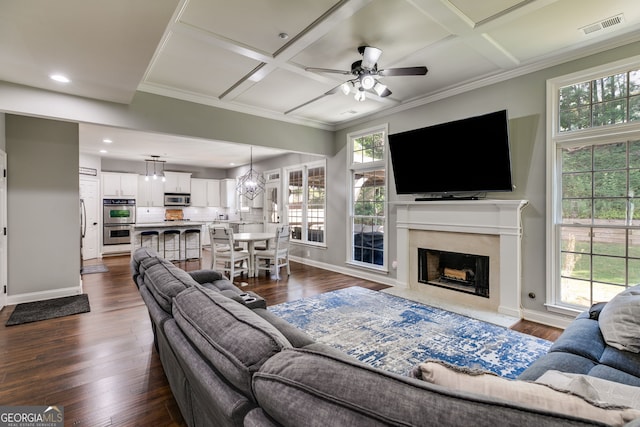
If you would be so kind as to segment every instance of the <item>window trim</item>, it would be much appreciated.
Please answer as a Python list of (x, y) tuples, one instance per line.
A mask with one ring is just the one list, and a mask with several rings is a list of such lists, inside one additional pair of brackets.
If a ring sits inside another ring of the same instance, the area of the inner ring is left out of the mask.
[(559, 89), (565, 86), (593, 80), (627, 71), (630, 69), (640, 67), (640, 55), (621, 60), (550, 79), (546, 83), (546, 138), (547, 142), (546, 157), (546, 300), (545, 305), (548, 311), (564, 314), (575, 315), (585, 310), (562, 304), (559, 297), (561, 288), (560, 227), (561, 223), (562, 191), (559, 179), (562, 173), (558, 158), (560, 149), (574, 145), (595, 145), (640, 137), (640, 121), (613, 124), (572, 131), (558, 132), (559, 102)]
[[(352, 237), (346, 239), (346, 258), (345, 263), (348, 265), (365, 269), (373, 272), (388, 273), (389, 245), (388, 232), (389, 212), (388, 208), (389, 202), (388, 198), (389, 194), (388, 141), (388, 123), (379, 125), (346, 134), (347, 142), (346, 192), (347, 196), (346, 223), (347, 235)], [(383, 241), (383, 264), (379, 265), (357, 261), (352, 259), (353, 235), (353, 207), (354, 203), (353, 182), (353, 172), (374, 169), (384, 169), (385, 173), (385, 182), (384, 223), (385, 237)], [(356, 138), (380, 132), (384, 133), (385, 148), (383, 158), (383, 160), (364, 164), (362, 163), (354, 163), (353, 158), (353, 142)]]
[(327, 231), (328, 227), (327, 220), (327, 200), (328, 196), (327, 179), (327, 160), (324, 159), (316, 161), (283, 167), (281, 178), (283, 193), (283, 201), (286, 201), (284, 205), (285, 212), (283, 214), (287, 220), (287, 224), (289, 224), (289, 196), (288, 192), (289, 184), (289, 176), (291, 171), (303, 170), (303, 178), (304, 196), (302, 218), (304, 224), (307, 220), (308, 198), (307, 200), (308, 190), (308, 169), (319, 167), (324, 167), (325, 194), (324, 203), (324, 231), (323, 242), (309, 241), (306, 233), (303, 234), (305, 238), (304, 240), (297, 240), (291, 239), (289, 243), (293, 244), (313, 246), (323, 248), (327, 248)]

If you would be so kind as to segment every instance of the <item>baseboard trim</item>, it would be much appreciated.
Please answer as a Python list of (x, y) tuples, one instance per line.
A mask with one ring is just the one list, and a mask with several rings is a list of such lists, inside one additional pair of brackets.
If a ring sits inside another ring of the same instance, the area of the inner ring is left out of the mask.
[(306, 258), (290, 256), (290, 260), (303, 264), (346, 275), (372, 281), (378, 283), (390, 286), (397, 286), (396, 279), (381, 275), (387, 273), (380, 273), (378, 274), (361, 269), (337, 266), (332, 264), (328, 264)]
[(549, 326), (565, 329), (576, 317), (565, 316), (557, 314), (551, 313), (547, 313), (533, 310), (523, 309), (523, 319), (534, 322), (542, 324)]
[(62, 297), (77, 295), (81, 294), (82, 290), (80, 286), (74, 287), (62, 288), (46, 291), (42, 291), (11, 295), (7, 297), (7, 305), (13, 305), (23, 303), (45, 300)]

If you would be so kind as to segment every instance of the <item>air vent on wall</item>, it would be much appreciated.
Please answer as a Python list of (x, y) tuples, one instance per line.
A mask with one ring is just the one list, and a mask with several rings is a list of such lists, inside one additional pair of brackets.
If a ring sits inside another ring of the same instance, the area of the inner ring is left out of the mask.
[(595, 23), (590, 24), (581, 28), (585, 35), (607, 28), (620, 24), (624, 21), (623, 14), (620, 14), (607, 18)]

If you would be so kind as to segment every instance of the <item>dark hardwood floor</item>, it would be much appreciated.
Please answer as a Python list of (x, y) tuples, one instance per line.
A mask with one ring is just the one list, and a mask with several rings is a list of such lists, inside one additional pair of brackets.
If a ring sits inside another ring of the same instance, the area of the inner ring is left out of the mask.
[[(8, 327), (4, 326), (15, 306), (5, 307), (0, 313), (0, 404), (10, 406), (33, 405), (60, 405), (64, 407), (66, 426), (185, 426), (167, 382), (158, 356), (153, 347), (153, 336), (146, 308), (131, 278), (128, 256), (119, 256), (85, 262), (85, 265), (103, 263), (108, 267), (109, 272), (83, 275), (83, 290), (89, 297), (92, 312), (44, 321)], [(350, 286), (359, 286), (375, 290), (385, 289), (384, 285), (292, 262), (290, 277), (275, 281), (263, 275), (259, 278), (243, 279), (247, 284), (243, 289), (254, 291), (262, 296), (272, 305)], [(562, 331), (522, 320), (513, 329), (554, 341)], [(187, 271), (202, 268), (199, 261), (177, 263)], [(205, 250), (202, 267), (207, 267), (209, 252)]]

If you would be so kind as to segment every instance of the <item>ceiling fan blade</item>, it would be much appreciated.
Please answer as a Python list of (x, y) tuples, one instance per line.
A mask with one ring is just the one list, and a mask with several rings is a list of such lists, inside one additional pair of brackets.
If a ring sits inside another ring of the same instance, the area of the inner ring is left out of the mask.
[(392, 94), (392, 93), (389, 89), (385, 89), (379, 96), (382, 98), (386, 97)]
[(382, 53), (380, 49), (374, 47), (366, 46), (364, 49), (362, 62), (361, 66), (365, 69), (370, 70), (374, 68), (376, 64)]
[(319, 68), (312, 67), (308, 67), (304, 69), (306, 70), (304, 71), (319, 72), (330, 73), (334, 73), (346, 75), (350, 75), (352, 71), (337, 70), (333, 69)]
[(329, 95), (337, 93), (340, 89), (342, 85), (342, 84), (339, 85), (333, 88), (326, 92), (325, 93), (324, 95)]
[(379, 70), (377, 75), (384, 76), (398, 76), (421, 75), (425, 75), (428, 70), (425, 66), (419, 66), (417, 67), (393, 68), (389, 69)]

